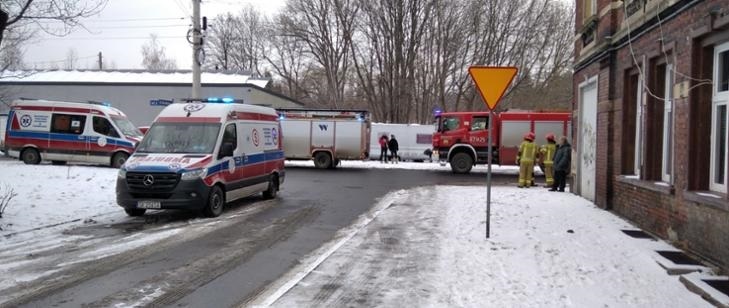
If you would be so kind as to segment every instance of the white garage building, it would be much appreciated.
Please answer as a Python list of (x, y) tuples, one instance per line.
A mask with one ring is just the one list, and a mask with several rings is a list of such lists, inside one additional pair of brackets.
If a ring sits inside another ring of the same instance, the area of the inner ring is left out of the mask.
[[(190, 98), (192, 75), (189, 70), (181, 70), (153, 72), (142, 70), (117, 70), (109, 71), (87, 70), (50, 70), (46, 71), (6, 71), (0, 74), (0, 97), (4, 103), (9, 103), (18, 98), (26, 98), (83, 102), (87, 101), (106, 102), (126, 113), (132, 122), (139, 126), (149, 126), (159, 112), (168, 104)], [(292, 108), (303, 107), (301, 103), (268, 89), (271, 82), (269, 78), (255, 78), (249, 74), (239, 73), (203, 72), (202, 77), (202, 97), (228, 97), (239, 99), (248, 104), (262, 105), (277, 108)], [(7, 105), (0, 103), (0, 114), (7, 112)]]

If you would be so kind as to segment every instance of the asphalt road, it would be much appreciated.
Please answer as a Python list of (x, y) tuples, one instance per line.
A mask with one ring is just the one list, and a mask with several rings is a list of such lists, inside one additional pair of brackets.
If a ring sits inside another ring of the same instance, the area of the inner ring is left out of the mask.
[[(110, 260), (83, 264), (83, 269), (67, 273), (64, 277), (6, 304), (29, 307), (60, 307), (105, 306), (140, 303), (147, 306), (208, 307), (224, 307), (244, 303), (263, 290), (265, 286), (285, 273), (303, 257), (330, 239), (337, 230), (347, 226), (361, 214), (367, 211), (381, 197), (391, 191), (407, 188), (442, 184), (457, 185), (472, 185), (485, 184), (485, 174), (455, 175), (449, 172), (405, 170), (350, 169), (322, 170), (303, 168), (287, 168), (287, 178), (277, 200), (265, 201), (257, 197), (248, 198), (229, 207), (220, 218), (220, 225), (211, 231), (184, 235), (176, 240), (128, 252)], [(191, 213), (162, 211), (107, 228), (82, 227), (72, 232), (94, 236), (103, 233), (126, 234), (140, 232), (166, 224), (178, 224), (197, 220)], [(515, 183), (515, 176), (494, 175), (494, 185)]]

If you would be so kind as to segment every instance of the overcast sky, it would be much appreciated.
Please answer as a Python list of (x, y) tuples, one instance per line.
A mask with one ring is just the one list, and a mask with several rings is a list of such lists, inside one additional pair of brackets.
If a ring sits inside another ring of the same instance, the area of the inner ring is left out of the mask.
[[(67, 53), (72, 47), (76, 51), (80, 68), (96, 68), (96, 55), (101, 51), (106, 61), (111, 64), (112, 60), (118, 69), (142, 68), (141, 46), (149, 40), (149, 35), (153, 33), (158, 35), (161, 42), (165, 47), (167, 55), (175, 59), (179, 69), (191, 69), (191, 48), (185, 37), (191, 23), (192, 7), (192, 0), (109, 0), (108, 5), (99, 15), (83, 20), (83, 24), (93, 33), (79, 27), (70, 35), (63, 37), (55, 37), (40, 32), (34, 41), (25, 46), (24, 62), (30, 67), (47, 67), (54, 62), (58, 67), (63, 68)], [(245, 5), (249, 4), (267, 14), (272, 15), (284, 5), (285, 0), (204, 0), (201, 9), (201, 16), (206, 16), (210, 19), (219, 14), (227, 12), (237, 13)]]

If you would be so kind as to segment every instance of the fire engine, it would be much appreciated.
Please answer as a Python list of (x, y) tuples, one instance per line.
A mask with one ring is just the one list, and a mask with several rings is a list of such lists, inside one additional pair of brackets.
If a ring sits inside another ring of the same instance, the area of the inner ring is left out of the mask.
[(503, 165), (515, 165), (519, 146), (523, 139), (523, 135), (528, 132), (534, 132), (538, 139), (534, 141), (540, 144), (546, 142), (543, 137), (548, 133), (570, 137), (571, 130), (570, 113), (542, 112), (514, 112), (494, 113), (494, 120), (490, 121), (488, 112), (443, 112), (435, 115), (437, 129), (433, 136), (433, 152), (442, 164), (449, 163), (454, 173), (469, 173), (475, 164), (486, 164), (488, 160), (488, 138), (489, 130), (493, 128), (492, 155), (492, 163)]
[(343, 160), (363, 160), (369, 157), (369, 143), (371, 126), (368, 112), (363, 110), (311, 109), (277, 109), (282, 129), (283, 143), (286, 159), (293, 160), (313, 160), (316, 167), (333, 169)]

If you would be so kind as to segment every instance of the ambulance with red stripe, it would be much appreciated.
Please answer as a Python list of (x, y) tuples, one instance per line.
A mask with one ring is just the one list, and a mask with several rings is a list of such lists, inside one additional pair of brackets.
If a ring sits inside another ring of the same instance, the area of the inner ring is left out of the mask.
[(261, 192), (265, 198), (274, 198), (284, 181), (284, 153), (281, 140), (281, 130), (276, 111), (271, 108), (230, 102), (226, 103), (201, 102), (197, 101), (169, 105), (158, 115), (134, 153), (119, 171), (116, 188), (117, 202), (131, 216), (142, 216), (147, 209), (176, 209), (201, 210), (205, 216), (214, 217), (221, 214), (226, 203)]
[(133, 152), (135, 147), (142, 137), (141, 132), (129, 121), (124, 113), (103, 103), (91, 102), (85, 103), (22, 99), (13, 102), (8, 118), (5, 146), (10, 156), (19, 158), (27, 164), (39, 164), (42, 160), (50, 161), (54, 164), (64, 164), (68, 162), (82, 162), (109, 165), (116, 168), (120, 167)]

